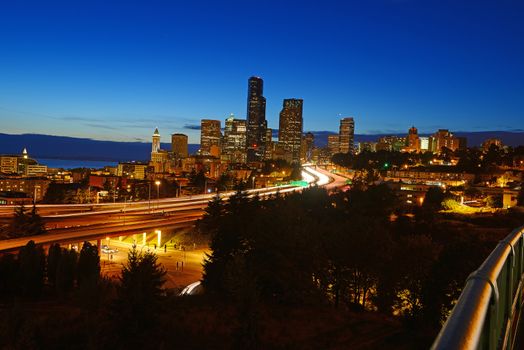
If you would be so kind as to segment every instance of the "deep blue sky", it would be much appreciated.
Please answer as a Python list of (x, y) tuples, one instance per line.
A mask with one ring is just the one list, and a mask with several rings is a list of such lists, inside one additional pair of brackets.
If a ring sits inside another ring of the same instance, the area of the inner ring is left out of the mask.
[(157, 125), (165, 140), (174, 132), (189, 133), (191, 142), (199, 143), (199, 131), (187, 129), (203, 118), (223, 119), (231, 113), (245, 119), (248, 76), (258, 75), (264, 78), (268, 125), (276, 129), (283, 98), (304, 98), (304, 130), (337, 130), (339, 116), (355, 116), (357, 133), (395, 132), (406, 131), (413, 123), (422, 132), (432, 132), (441, 126), (454, 130), (524, 130), (524, 2), (519, 0), (466, 1), (422, 0), (292, 1), (109, 1), (0, 1), (0, 133), (38, 133), (75, 136), (109, 140), (148, 140)]

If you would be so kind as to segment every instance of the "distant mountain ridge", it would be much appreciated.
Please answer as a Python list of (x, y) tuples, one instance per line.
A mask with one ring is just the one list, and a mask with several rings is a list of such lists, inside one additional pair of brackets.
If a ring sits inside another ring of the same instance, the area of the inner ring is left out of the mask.
[[(36, 158), (110, 161), (114, 162), (135, 160), (142, 161), (150, 159), (151, 143), (136, 142), (103, 141), (84, 138), (35, 134), (25, 134), (17, 135), (0, 133), (0, 154), (21, 154), (23, 148), (27, 148), (30, 156)], [(500, 138), (505, 145), (515, 146), (524, 145), (524, 131), (482, 131), (480, 132), (453, 132), (457, 136), (465, 136), (468, 140), (468, 146), (478, 146), (485, 140), (489, 138)], [(325, 147), (327, 143), (327, 137), (336, 133), (329, 131), (311, 131), (315, 137), (315, 143), (317, 147)], [(355, 142), (377, 141), (380, 137), (392, 134), (375, 134), (371, 135), (361, 134), (355, 134)], [(189, 144), (189, 153), (195, 153), (199, 148), (199, 144)], [(172, 146), (168, 143), (162, 143), (162, 149), (170, 150)], [(396, 134), (401, 137), (407, 134)]]

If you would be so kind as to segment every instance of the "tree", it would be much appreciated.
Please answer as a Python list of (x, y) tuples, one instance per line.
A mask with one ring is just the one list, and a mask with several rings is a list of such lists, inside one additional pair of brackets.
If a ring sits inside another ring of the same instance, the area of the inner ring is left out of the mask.
[(76, 272), (77, 262), (77, 254), (75, 250), (63, 249), (61, 255), (57, 268), (56, 275), (56, 288), (60, 295), (65, 296), (69, 294), (73, 290)]
[(41, 217), (37, 212), (36, 207), (34, 203), (31, 211), (29, 215), (26, 212), (24, 205), (22, 204), (15, 209), (15, 212), (10, 225), (9, 226), (9, 237), (16, 237), (31, 236), (38, 235), (46, 233), (46, 229)]
[(78, 260), (77, 272), (78, 276), (77, 279), (79, 287), (90, 286), (95, 286), (98, 282), (100, 275), (100, 258), (98, 254), (98, 247), (95, 245), (93, 245), (89, 242), (84, 242)]
[(41, 247), (37, 247), (35, 243), (31, 240), (25, 246), (21, 248), (18, 257), (20, 269), (19, 270), (19, 278), (21, 291), (22, 295), (33, 297), (39, 296), (42, 291), (44, 283), (45, 261), (45, 255)]
[(207, 179), (203, 170), (201, 170), (197, 173), (194, 169), (189, 175), (189, 179), (190, 185), (198, 189), (198, 190), (201, 194), (204, 191), (206, 184)]
[(502, 195), (489, 195), (486, 200), (486, 205), (491, 208), (502, 208), (503, 206), (503, 200)]
[(120, 279), (120, 284), (117, 288), (117, 299), (115, 302), (115, 315), (121, 323), (122, 329), (125, 334), (131, 335), (146, 328), (151, 327), (154, 323), (156, 313), (161, 307), (163, 291), (162, 287), (165, 281), (166, 270), (157, 261), (157, 256), (153, 253), (148, 251), (143, 253), (134, 247), (128, 254), (128, 258), (127, 262), (123, 267)]
[(517, 202), (519, 206), (524, 206), (524, 185), (522, 185), (517, 197)]
[(205, 210), (203, 217), (197, 223), (197, 227), (200, 233), (212, 236), (217, 232), (219, 226), (219, 222), (225, 210), (225, 206), (220, 196), (214, 196), (212, 200), (208, 204)]
[(430, 187), (426, 193), (424, 199), (423, 203), (423, 207), (424, 209), (428, 209), (432, 211), (437, 211), (441, 209), (442, 207), (442, 203), (445, 198), (445, 195), (443, 191), (440, 187)]
[(0, 296), (12, 296), (17, 292), (19, 271), (19, 262), (16, 258), (14, 254), (4, 254), (0, 256)]
[(25, 212), (25, 207), (23, 203), (15, 208), (14, 215), (9, 226), (9, 232), (8, 237), (18, 237), (25, 236), (27, 227), (28, 220), (28, 216)]
[(56, 287), (56, 281), (57, 271), (60, 261), (62, 253), (62, 249), (58, 243), (56, 243), (51, 245), (48, 251), (47, 268), (47, 276), (48, 282), (51, 286)]
[(37, 212), (36, 206), (34, 203), (30, 214), (28, 218), (28, 222), (27, 235), (32, 236), (32, 235), (36, 235), (45, 234), (46, 232), (45, 225), (41, 217)]

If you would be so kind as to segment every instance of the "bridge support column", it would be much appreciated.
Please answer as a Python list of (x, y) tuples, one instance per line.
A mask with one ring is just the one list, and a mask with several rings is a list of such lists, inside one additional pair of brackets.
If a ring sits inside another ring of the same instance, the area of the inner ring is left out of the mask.
[(98, 254), (100, 257), (101, 253), (101, 239), (97, 239), (97, 244)]
[(157, 236), (157, 247), (159, 247), (160, 249), (161, 245), (161, 238), (162, 234), (160, 230), (156, 230)]

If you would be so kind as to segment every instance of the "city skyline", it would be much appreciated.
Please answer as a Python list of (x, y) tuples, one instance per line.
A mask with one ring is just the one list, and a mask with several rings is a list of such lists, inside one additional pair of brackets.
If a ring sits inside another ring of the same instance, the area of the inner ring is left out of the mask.
[[(4, 133), (35, 133), (81, 137), (104, 140), (148, 142), (151, 128), (157, 126), (166, 133), (188, 133), (190, 143), (198, 143), (200, 119), (224, 119), (232, 112), (238, 119), (245, 119), (245, 78), (254, 75), (264, 78), (267, 127), (277, 129), (282, 100), (295, 96), (304, 99), (304, 131), (337, 131), (340, 117), (355, 117), (355, 133), (365, 134), (405, 132), (407, 126), (415, 125), (421, 133), (429, 133), (441, 127), (455, 131), (508, 130), (524, 129), (522, 114), (523, 71), (520, 64), (524, 55), (520, 42), (524, 29), (519, 19), (524, 9), (521, 4), (450, 4), (446, 7), (437, 2), (383, 1), (367, 4), (333, 4), (320, 8), (308, 3), (287, 3), (277, 10), (272, 6), (255, 11), (249, 4), (220, 6), (211, 3), (187, 4), (183, 11), (174, 4), (151, 7), (138, 3), (122, 6), (93, 3), (74, 9), (66, 4), (2, 4), (0, 20), (0, 40), (5, 52), (0, 59), (0, 118)], [(251, 24), (256, 27), (252, 34), (244, 33), (240, 29)], [(259, 40), (252, 44), (250, 35)], [(291, 10), (298, 16), (287, 16)]]

